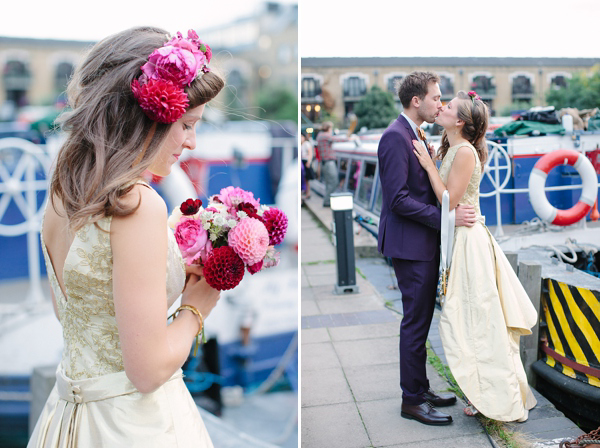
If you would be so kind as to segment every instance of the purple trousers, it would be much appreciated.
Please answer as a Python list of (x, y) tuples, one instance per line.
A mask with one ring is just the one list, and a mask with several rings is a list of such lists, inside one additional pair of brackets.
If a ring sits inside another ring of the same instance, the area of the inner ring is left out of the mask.
[(418, 405), (424, 402), (422, 395), (429, 390), (429, 383), (426, 372), (426, 366), (427, 358), (425, 345), (432, 320), (435, 304), (439, 267), (439, 250), (432, 261), (416, 261), (392, 258), (392, 262), (402, 295), (403, 309), (403, 317), (400, 327), (400, 340), (399, 344), (400, 358), (400, 386), (403, 392), (403, 402), (409, 405)]

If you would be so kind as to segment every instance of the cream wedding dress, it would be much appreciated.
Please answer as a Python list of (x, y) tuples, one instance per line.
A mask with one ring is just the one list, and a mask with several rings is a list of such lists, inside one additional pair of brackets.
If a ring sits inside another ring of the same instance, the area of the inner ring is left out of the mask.
[[(66, 297), (61, 290), (42, 237), (42, 245), (49, 278), (57, 303), (59, 318), (63, 328), (64, 348), (61, 362), (57, 370), (57, 380), (34, 429), (27, 448), (83, 448), (94, 447), (193, 448), (213, 446), (197, 408), (184, 383), (181, 369), (153, 393), (141, 394), (125, 375), (114, 309), (112, 282), (112, 254), (110, 242), (111, 217), (107, 217), (97, 222), (105, 231), (100, 230), (93, 224), (88, 224), (78, 231), (67, 255), (63, 272)], [(173, 234), (167, 227), (168, 234), (167, 297), (169, 306), (178, 298), (185, 284), (185, 266)]]
[(479, 220), (473, 227), (456, 227), (446, 300), (443, 306), (439, 327), (442, 342), (448, 364), (459, 386), (474, 406), (484, 415), (495, 420), (510, 421), (526, 418), (528, 410), (535, 406), (536, 401), (527, 382), (526, 374), (519, 355), (519, 340), (521, 335), (529, 335), (538, 318), (534, 307), (501, 249), (486, 227), (479, 206), (479, 188), (482, 172), (476, 150), (473, 146), (464, 143), (449, 148), (438, 171), (445, 184), (458, 148), (468, 146), (476, 156), (476, 165), (465, 194), (459, 203), (474, 206)]

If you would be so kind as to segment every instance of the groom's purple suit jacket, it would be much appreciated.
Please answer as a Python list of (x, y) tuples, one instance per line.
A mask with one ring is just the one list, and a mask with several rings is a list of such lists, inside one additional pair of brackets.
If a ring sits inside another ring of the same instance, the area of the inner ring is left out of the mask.
[(405, 117), (401, 115), (386, 130), (380, 140), (378, 148), (379, 170), (383, 199), (379, 225), (378, 250), (386, 257), (420, 261), (432, 261), (439, 246), (439, 233), (441, 217), (436, 198), (427, 175), (413, 152), (413, 140), (417, 139)]

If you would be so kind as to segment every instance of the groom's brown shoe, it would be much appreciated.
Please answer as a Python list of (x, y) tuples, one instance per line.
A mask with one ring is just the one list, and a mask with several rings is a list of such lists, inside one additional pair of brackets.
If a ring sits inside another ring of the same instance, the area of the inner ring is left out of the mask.
[(448, 425), (452, 423), (452, 417), (435, 409), (432, 404), (426, 402), (419, 405), (408, 405), (403, 403), (401, 407), (401, 416), (408, 419), (413, 419), (418, 421), (423, 424), (440, 426), (444, 425)]
[(435, 406), (440, 407), (448, 406), (452, 405), (456, 403), (456, 396), (451, 393), (437, 393), (430, 389), (425, 393), (421, 396), (427, 401), (428, 401)]

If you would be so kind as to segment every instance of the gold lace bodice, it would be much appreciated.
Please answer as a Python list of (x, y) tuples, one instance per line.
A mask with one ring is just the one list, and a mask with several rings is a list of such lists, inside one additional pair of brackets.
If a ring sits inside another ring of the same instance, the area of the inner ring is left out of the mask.
[[(65, 261), (63, 275), (66, 297), (63, 295), (42, 237), (42, 246), (49, 279), (57, 304), (59, 319), (63, 329), (64, 346), (61, 365), (67, 377), (74, 379), (90, 378), (124, 370), (113, 300), (113, 285), (112, 281), (113, 263), (110, 239), (110, 227), (113, 217), (106, 217), (97, 222), (103, 231), (92, 223), (85, 225), (76, 234)], [(180, 295), (185, 283), (185, 266), (172, 231), (166, 227), (168, 235), (167, 280), (167, 300), (169, 307)]]
[(446, 184), (453, 162), (459, 148), (466, 146), (472, 149), (476, 159), (475, 167), (471, 176), (467, 189), (465, 193), (459, 202), (459, 204), (470, 205), (474, 206), (477, 216), (481, 218), (481, 213), (479, 203), (479, 188), (482, 175), (480, 159), (475, 148), (470, 143), (461, 143), (449, 148), (443, 160), (439, 169), (439, 174), (444, 184)]

